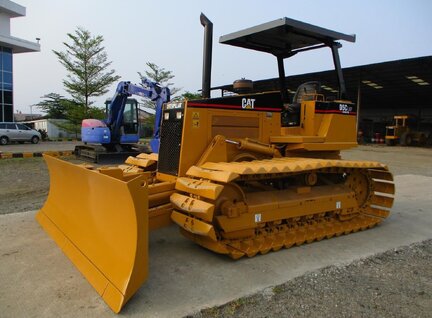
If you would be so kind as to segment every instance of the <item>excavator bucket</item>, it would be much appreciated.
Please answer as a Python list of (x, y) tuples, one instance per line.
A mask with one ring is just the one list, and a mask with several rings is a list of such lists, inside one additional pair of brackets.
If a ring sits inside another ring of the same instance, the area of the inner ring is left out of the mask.
[(118, 313), (124, 305), (146, 279), (148, 274), (148, 202), (146, 178), (142, 175), (126, 181), (92, 170), (57, 159), (53, 157), (44, 155), (50, 174), (50, 190), (46, 203), (36, 216), (37, 220), (101, 296), (114, 312)]

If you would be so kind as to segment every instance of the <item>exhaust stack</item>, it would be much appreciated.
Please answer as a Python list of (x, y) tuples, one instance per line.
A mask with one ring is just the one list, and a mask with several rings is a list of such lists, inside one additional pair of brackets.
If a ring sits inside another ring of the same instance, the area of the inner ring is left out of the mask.
[(213, 28), (213, 24), (202, 12), (200, 16), (200, 21), (204, 29), (204, 36), (203, 59), (203, 63), (202, 86), (202, 98), (210, 98), (211, 76), (212, 47)]

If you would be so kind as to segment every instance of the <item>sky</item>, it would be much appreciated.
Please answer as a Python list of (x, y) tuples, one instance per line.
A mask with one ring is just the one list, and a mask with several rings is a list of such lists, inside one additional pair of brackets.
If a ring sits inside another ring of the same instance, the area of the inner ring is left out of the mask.
[[(65, 91), (62, 82), (67, 73), (51, 50), (64, 50), (63, 42), (67, 40), (67, 33), (73, 33), (79, 25), (95, 35), (102, 35), (111, 66), (123, 80), (139, 83), (138, 73), (146, 71), (146, 62), (152, 62), (174, 73), (174, 85), (184, 91), (196, 92), (201, 88), (202, 68), (203, 28), (198, 19), (202, 11), (214, 24), (212, 75), (212, 86), (228, 84), (239, 78), (255, 80), (277, 77), (276, 58), (269, 54), (218, 44), (220, 36), (284, 17), (291, 18), (347, 34), (356, 34), (356, 43), (345, 42), (340, 52), (342, 67), (348, 67), (401, 59), (432, 55), (432, 20), (430, 16), (432, 11), (432, 1), (428, 0), (280, 0), (219, 1), (200, 0), (166, 1), (129, 0), (125, 1), (99, 0), (13, 0), (27, 9), (26, 17), (12, 18), (10, 35), (35, 42), (40, 37), (41, 53), (14, 54), (14, 110), (30, 113), (30, 106), (41, 101), (41, 96), (53, 92), (69, 97)], [(321, 49), (303, 53), (285, 61), (286, 76), (328, 70), (333, 68), (330, 49)], [(102, 106), (105, 99), (113, 96), (116, 84), (112, 84), (107, 95), (92, 99), (96, 105)], [(39, 111), (33, 108), (33, 114)]]

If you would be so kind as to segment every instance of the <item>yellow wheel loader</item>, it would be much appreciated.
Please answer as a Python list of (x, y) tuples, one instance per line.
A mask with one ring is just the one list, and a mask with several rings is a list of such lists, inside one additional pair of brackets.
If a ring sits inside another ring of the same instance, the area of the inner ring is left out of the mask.
[(411, 115), (394, 115), (394, 124), (390, 126), (386, 126), (386, 134), (385, 139), (386, 145), (391, 146), (398, 144), (405, 146), (410, 146), (414, 145), (423, 146), (427, 143), (428, 137), (428, 133), (420, 131), (413, 129), (413, 122), (416, 123), (416, 117)]
[[(242, 85), (242, 94), (210, 98), (211, 23), (203, 14), (200, 21), (206, 27), (202, 99), (168, 102), (163, 108), (159, 154), (143, 154), (127, 159), (125, 166), (96, 168), (86, 165), (76, 165), (48, 156), (44, 156), (49, 168), (51, 184), (48, 199), (37, 215), (37, 220), (114, 311), (118, 312), (148, 277), (148, 237), (151, 230), (174, 223), (178, 225), (183, 236), (210, 250), (238, 259), (363, 230), (373, 227), (389, 215), (395, 189), (392, 176), (386, 165), (376, 162), (340, 160), (340, 151), (356, 146), (356, 105), (346, 98), (344, 82), (338, 54), (339, 40), (354, 42), (355, 37), (286, 18), (273, 21), (221, 37), (220, 43), (266, 52), (276, 56), (279, 73), (279, 90), (266, 92), (248, 92), (250, 85)], [(285, 83), (284, 59), (301, 52), (329, 46), (333, 55), (339, 89), (337, 96), (325, 96), (316, 81), (301, 85), (291, 101)]]

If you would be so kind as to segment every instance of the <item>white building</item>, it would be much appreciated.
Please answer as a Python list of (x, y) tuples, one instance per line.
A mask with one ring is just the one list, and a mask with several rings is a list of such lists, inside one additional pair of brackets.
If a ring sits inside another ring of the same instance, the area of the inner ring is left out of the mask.
[(40, 44), (11, 36), (10, 31), (10, 19), (18, 17), (22, 17), (26, 15), (26, 8), (18, 4), (8, 0), (0, 0), (0, 61), (3, 61), (0, 64), (0, 121), (13, 121), (13, 115), (14, 111), (13, 106), (13, 55), (16, 54), (30, 52), (40, 52)]
[(48, 138), (52, 139), (63, 138), (80, 138), (82, 134), (78, 133), (78, 135), (68, 132), (60, 127), (60, 125), (69, 122), (64, 119), (41, 119), (37, 120), (28, 121), (25, 123), (37, 130), (44, 130), (47, 132)]

